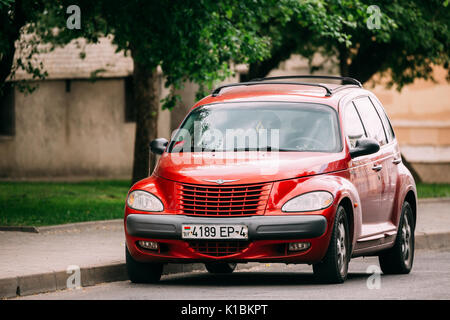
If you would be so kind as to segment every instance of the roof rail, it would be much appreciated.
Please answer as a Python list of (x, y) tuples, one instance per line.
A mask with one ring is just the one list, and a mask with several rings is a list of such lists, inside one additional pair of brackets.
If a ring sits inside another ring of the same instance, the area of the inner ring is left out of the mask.
[(326, 90), (325, 96), (332, 96), (333, 91), (337, 91), (343, 88), (343, 86), (338, 87), (333, 90), (323, 84), (315, 83), (299, 82), (295, 82), (277, 81), (275, 80), (296, 79), (317, 79), (340, 80), (356, 86), (362, 89), (362, 84), (357, 80), (353, 78), (349, 77), (331, 76), (299, 75), (294, 76), (283, 76), (260, 78), (252, 79), (251, 81), (247, 82), (234, 83), (221, 86), (217, 88), (212, 92), (212, 96), (214, 97), (218, 95), (222, 89), (230, 87), (241, 86), (245, 86), (267, 84), (276, 84), (299, 85), (319, 87)]
[(234, 83), (221, 86), (217, 88), (212, 92), (212, 96), (214, 97), (218, 95), (222, 89), (230, 87), (241, 86), (261, 85), (262, 84), (274, 84), (295, 85), (300, 85), (318, 87), (322, 88), (326, 90), (326, 95), (324, 96), (331, 96), (332, 94), (332, 90), (326, 86), (321, 84), (312, 83), (296, 82), (292, 82), (270, 81), (264, 81), (264, 83), (261, 81), (252, 81), (248, 82)]
[(357, 80), (353, 78), (349, 77), (334, 76), (318, 75), (295, 75), (291, 76), (280, 76), (272, 77), (260, 78), (256, 78), (249, 81), (255, 82), (254, 81), (278, 80), (293, 79), (319, 79), (336, 80), (340, 80), (344, 82), (346, 82), (350, 84), (354, 84), (362, 88), (362, 84)]

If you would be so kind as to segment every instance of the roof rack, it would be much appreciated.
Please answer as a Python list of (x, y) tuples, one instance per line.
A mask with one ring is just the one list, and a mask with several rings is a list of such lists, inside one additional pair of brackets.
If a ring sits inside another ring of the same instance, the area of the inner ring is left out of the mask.
[(326, 90), (326, 96), (330, 96), (333, 94), (332, 93), (331, 89), (324, 85), (320, 84), (312, 83), (296, 82), (292, 82), (270, 81), (264, 81), (264, 83), (260, 81), (252, 81), (248, 82), (234, 83), (221, 86), (217, 88), (212, 92), (212, 96), (214, 97), (218, 95), (222, 89), (230, 87), (241, 86), (262, 85), (260, 84), (273, 84), (302, 85), (309, 86), (320, 87)]
[(354, 84), (362, 88), (362, 84), (357, 80), (353, 78), (349, 77), (334, 76), (318, 75), (295, 75), (293, 76), (278, 76), (274, 77), (258, 78), (250, 80), (251, 81), (259, 81), (274, 80), (295, 79), (319, 79), (336, 80), (340, 80), (344, 82), (346, 82), (350, 84)]
[(283, 76), (260, 78), (253, 79), (248, 82), (234, 83), (221, 86), (217, 88), (212, 92), (212, 96), (214, 97), (218, 95), (222, 89), (230, 87), (241, 86), (245, 86), (265, 84), (276, 84), (299, 85), (319, 87), (326, 90), (325, 96), (331, 96), (332, 93), (344, 88), (344, 85), (337, 88), (333, 90), (323, 84), (302, 82), (296, 82), (274, 81), (274, 80), (297, 79), (319, 79), (336, 80), (340, 80), (356, 86), (362, 89), (362, 84), (357, 80), (351, 77), (329, 76), (299, 75), (294, 76)]

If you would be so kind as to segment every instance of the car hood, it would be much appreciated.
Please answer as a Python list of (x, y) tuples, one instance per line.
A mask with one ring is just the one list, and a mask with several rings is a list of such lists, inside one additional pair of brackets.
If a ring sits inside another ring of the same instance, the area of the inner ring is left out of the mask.
[(348, 168), (348, 160), (343, 153), (295, 152), (226, 152), (222, 153), (206, 152), (202, 153), (163, 153), (154, 171), (157, 176), (174, 181), (197, 184), (244, 184), (265, 182), (289, 179), (338, 171)]

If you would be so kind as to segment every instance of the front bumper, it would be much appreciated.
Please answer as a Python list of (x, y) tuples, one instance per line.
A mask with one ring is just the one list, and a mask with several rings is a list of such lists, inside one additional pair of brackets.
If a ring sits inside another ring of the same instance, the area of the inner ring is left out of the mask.
[(181, 239), (182, 224), (240, 224), (248, 226), (249, 240), (259, 240), (296, 239), (313, 238), (321, 236), (326, 230), (327, 222), (326, 217), (319, 215), (279, 216), (266, 216), (232, 217), (221, 218), (211, 217), (196, 217), (180, 215), (140, 214), (129, 214), (126, 219), (126, 226), (128, 234), (132, 236), (138, 237), (158, 239)]
[[(327, 231), (330, 222), (325, 215), (254, 216), (244, 217), (202, 217), (179, 215), (157, 214), (132, 214), (127, 215), (125, 222), (127, 247), (134, 259), (143, 262), (186, 263), (216, 261), (239, 262), (270, 262), (293, 263), (312, 263), (319, 262), (323, 257), (328, 247), (330, 235)], [(248, 236), (247, 247), (243, 250), (234, 254), (218, 257), (203, 254), (193, 249), (190, 240), (181, 239), (182, 224), (222, 224), (243, 224), (248, 226)], [(157, 241), (164, 250), (157, 252), (144, 249), (136, 245), (139, 240)], [(312, 246), (305, 251), (295, 252), (290, 252), (286, 249), (289, 243), (299, 241), (309, 242)]]

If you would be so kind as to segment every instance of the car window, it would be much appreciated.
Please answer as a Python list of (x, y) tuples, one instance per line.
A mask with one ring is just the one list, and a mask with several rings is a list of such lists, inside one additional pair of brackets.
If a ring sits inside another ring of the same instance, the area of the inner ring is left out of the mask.
[(255, 151), (260, 150), (277, 151), (300, 151), (337, 152), (341, 150), (341, 140), (337, 114), (334, 109), (326, 105), (306, 103), (260, 102), (242, 102), (238, 103), (225, 103), (201, 106), (195, 109), (190, 113), (169, 145), (168, 152), (237, 151)]
[(374, 106), (371, 102), (367, 96), (363, 98), (358, 98), (353, 101), (362, 120), (365, 129), (369, 138), (373, 138), (382, 146), (387, 143), (386, 136), (382, 123), (378, 114)]
[(361, 138), (366, 137), (365, 131), (354, 105), (351, 103), (345, 108), (344, 115), (344, 127), (345, 133), (349, 140), (351, 148), (354, 148), (357, 140)]
[(387, 137), (388, 142), (391, 142), (395, 137), (392, 127), (385, 111), (381, 104), (375, 99), (370, 98), (370, 99), (375, 106), (382, 121)]

